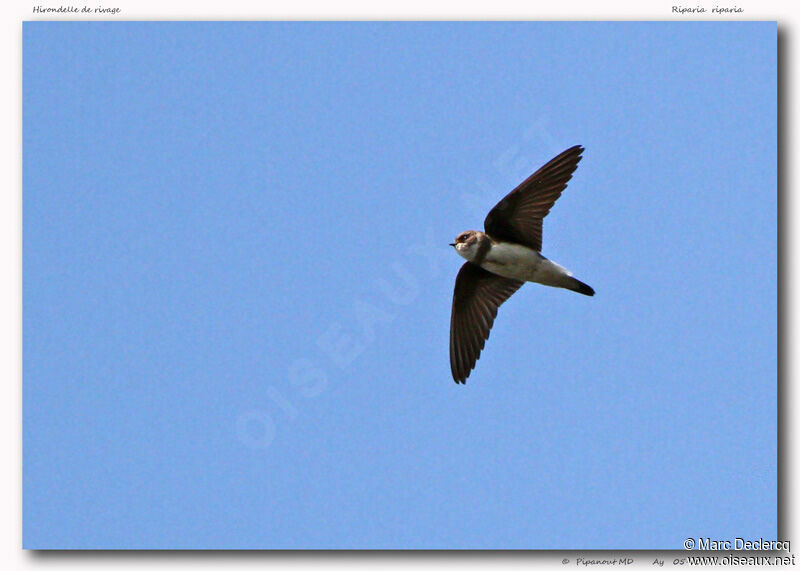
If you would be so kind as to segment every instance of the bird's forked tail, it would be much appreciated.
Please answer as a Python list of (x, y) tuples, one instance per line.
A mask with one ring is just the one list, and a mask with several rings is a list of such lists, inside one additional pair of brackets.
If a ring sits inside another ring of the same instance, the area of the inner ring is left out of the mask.
[(569, 276), (568, 280), (564, 287), (567, 289), (577, 292), (584, 295), (590, 296), (594, 296), (595, 292), (593, 288), (590, 286), (571, 276)]

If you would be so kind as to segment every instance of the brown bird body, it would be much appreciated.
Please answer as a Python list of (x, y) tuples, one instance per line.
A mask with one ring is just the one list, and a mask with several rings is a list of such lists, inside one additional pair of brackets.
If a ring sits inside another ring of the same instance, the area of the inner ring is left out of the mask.
[(595, 295), (591, 287), (576, 279), (564, 268), (541, 255), (542, 241), (542, 221), (566, 186), (581, 159), (582, 146), (574, 146), (561, 153), (538, 170), (500, 201), (489, 213), (484, 222), (485, 232), (475, 231), (462, 232), (451, 246), (468, 261), (462, 266), (456, 279), (451, 316), (450, 359), (453, 378), (458, 383), (465, 383), (487, 340), (499, 307), (527, 281), (571, 290), (586, 295)]

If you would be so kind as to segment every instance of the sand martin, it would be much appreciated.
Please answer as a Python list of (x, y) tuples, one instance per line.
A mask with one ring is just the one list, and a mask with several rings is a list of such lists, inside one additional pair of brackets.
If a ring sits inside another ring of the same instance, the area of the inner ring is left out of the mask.
[(456, 279), (452, 304), (450, 338), (450, 359), (453, 378), (458, 383), (465, 383), (478, 358), (488, 337), (499, 307), (526, 282), (533, 282), (574, 291), (591, 297), (595, 292), (591, 287), (573, 277), (571, 273), (561, 266), (541, 255), (543, 219), (566, 187), (580, 160), (583, 147), (574, 146), (561, 153), (530, 176), (498, 203), (489, 213), (484, 222), (485, 231), (466, 231), (458, 235), (453, 245), (458, 254), (467, 260), (461, 268)]

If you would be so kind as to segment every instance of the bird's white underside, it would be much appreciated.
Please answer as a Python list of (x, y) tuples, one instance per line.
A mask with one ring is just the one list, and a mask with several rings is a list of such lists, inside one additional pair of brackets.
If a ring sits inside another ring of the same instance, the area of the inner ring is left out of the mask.
[[(481, 265), (486, 270), (501, 276), (522, 281), (528, 281), (556, 287), (563, 287), (565, 277), (571, 276), (570, 272), (556, 263), (542, 256), (534, 250), (525, 246), (504, 242), (496, 242), (492, 246)], [(467, 259), (471, 259), (460, 252)], [(473, 252), (464, 252), (469, 255)]]

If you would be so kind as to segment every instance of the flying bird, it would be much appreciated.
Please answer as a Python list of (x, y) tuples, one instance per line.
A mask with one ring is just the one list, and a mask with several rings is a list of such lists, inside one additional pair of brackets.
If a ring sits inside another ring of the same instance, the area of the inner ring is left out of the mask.
[(580, 145), (571, 147), (552, 159), (520, 184), (491, 209), (484, 222), (485, 232), (471, 230), (460, 233), (452, 244), (458, 254), (467, 260), (460, 269), (455, 282), (451, 315), (450, 342), (450, 359), (452, 374), (456, 383), (465, 383), (476, 363), (488, 337), (499, 307), (526, 282), (534, 282), (549, 286), (568, 289), (592, 297), (595, 292), (591, 287), (573, 277), (570, 271), (541, 255), (543, 220), (565, 188), (577, 167), (584, 149)]

